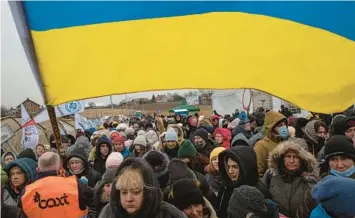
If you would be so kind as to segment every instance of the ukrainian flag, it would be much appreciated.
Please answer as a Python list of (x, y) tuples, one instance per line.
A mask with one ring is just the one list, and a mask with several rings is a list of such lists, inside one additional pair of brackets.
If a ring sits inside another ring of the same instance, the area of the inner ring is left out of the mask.
[(251, 88), (265, 91), (289, 101), (305, 109), (317, 112), (331, 112), (342, 111), (355, 102), (355, 2), (234, 2), (228, 1), (200, 2), (141, 2), (131, 1), (127, 2), (101, 1), (94, 2), (50, 1), (24, 1), (22, 6), (32, 38), (39, 69), (37, 74), (47, 105), (55, 105), (74, 100), (117, 94), (154, 90), (201, 88), (225, 89), (230, 88)]

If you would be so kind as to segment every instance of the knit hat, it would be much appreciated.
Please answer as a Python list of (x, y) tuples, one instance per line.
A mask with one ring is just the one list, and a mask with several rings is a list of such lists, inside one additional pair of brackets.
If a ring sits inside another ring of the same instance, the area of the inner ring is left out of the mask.
[(184, 140), (181, 144), (179, 149), (178, 152), (178, 157), (181, 158), (188, 158), (195, 157), (197, 153), (197, 151), (195, 147), (190, 140)]
[(323, 208), (335, 215), (343, 217), (347, 216), (351, 217), (355, 216), (355, 208), (353, 203), (355, 202), (355, 180), (350, 178), (331, 176), (327, 176), (315, 185), (312, 190), (312, 198), (321, 204)]
[(121, 130), (125, 131), (125, 130), (127, 127), (127, 125), (123, 123), (119, 124), (116, 128), (116, 130)]
[(351, 117), (349, 118), (345, 121), (346, 125), (344, 126), (346, 126), (346, 130), (350, 128), (355, 126), (355, 117)]
[(105, 166), (106, 166), (106, 169), (111, 168), (118, 168), (123, 161), (124, 158), (123, 157), (121, 153), (119, 152), (112, 152), (107, 158)]
[(332, 121), (333, 134), (336, 135), (344, 135), (346, 130), (347, 130), (347, 124), (346, 126), (347, 117), (341, 114), (339, 114), (334, 117)]
[(346, 137), (342, 135), (335, 135), (328, 140), (325, 145), (324, 153), (326, 161), (329, 162), (329, 161), (331, 157), (339, 155), (344, 156), (351, 158), (355, 161), (355, 148), (354, 148), (352, 140), (351, 140)]
[(145, 136), (143, 135), (138, 135), (133, 142), (133, 145), (141, 145), (145, 147), (147, 146), (147, 142)]
[(154, 130), (148, 130), (150, 131), (146, 132), (145, 137), (146, 135), (146, 139), (149, 145), (152, 145), (158, 141), (159, 141), (157, 134)]
[(205, 204), (202, 192), (201, 191), (197, 186), (195, 182), (191, 179), (185, 178), (186, 179), (181, 179), (177, 181), (173, 184), (172, 196), (173, 198), (172, 202), (178, 209), (183, 210), (187, 208), (191, 205), (201, 204), (203, 205)]
[(125, 138), (122, 136), (120, 135), (116, 138), (115, 138), (113, 142), (115, 143), (113, 144), (124, 144), (125, 142)]
[(197, 129), (193, 135), (193, 137), (197, 136), (201, 137), (206, 143), (208, 140), (208, 132), (206, 130), (202, 129), (198, 129), (198, 131)]
[(228, 217), (245, 217), (250, 213), (255, 213), (266, 212), (267, 208), (265, 202), (265, 198), (263, 194), (256, 188), (251, 186), (243, 185), (234, 190), (229, 202), (229, 205), (227, 213), (228, 213)]
[(24, 158), (26, 157), (31, 159), (37, 162), (36, 156), (34, 152), (31, 148), (28, 148), (24, 150), (18, 155), (18, 157), (16, 158), (21, 159), (19, 158)]
[(171, 129), (168, 129), (168, 130), (165, 135), (165, 141), (174, 141), (178, 142), (178, 137), (176, 131)]
[(140, 130), (137, 132), (137, 136), (142, 135), (144, 136), (146, 132), (144, 130)]
[(250, 123), (250, 121), (248, 120), (242, 120), (239, 122), (239, 126), (243, 126), (248, 123)]
[(134, 129), (132, 128), (126, 128), (125, 131), (126, 136), (130, 135), (134, 135)]
[(218, 156), (221, 152), (225, 150), (225, 148), (223, 147), (216, 147), (218, 148), (214, 148), (210, 154), (210, 163), (211, 163), (213, 158), (218, 157)]
[(110, 140), (112, 136), (112, 135), (116, 135), (119, 136), (120, 135), (118, 131), (114, 130), (112, 130), (109, 135)]

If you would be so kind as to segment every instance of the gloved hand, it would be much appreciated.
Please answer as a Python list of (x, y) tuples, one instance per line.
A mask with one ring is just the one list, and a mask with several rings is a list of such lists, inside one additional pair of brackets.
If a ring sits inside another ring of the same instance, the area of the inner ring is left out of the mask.
[(79, 183), (80, 182), (87, 185), (88, 183), (88, 179), (84, 176), (83, 176), (79, 179)]

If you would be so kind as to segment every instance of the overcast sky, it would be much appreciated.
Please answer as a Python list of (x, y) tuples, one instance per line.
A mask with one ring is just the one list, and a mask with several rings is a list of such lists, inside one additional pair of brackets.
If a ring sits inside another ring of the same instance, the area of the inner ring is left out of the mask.
[[(27, 97), (40, 104), (43, 104), (43, 100), (30, 68), (16, 29), (8, 3), (5, 1), (1, 1), (1, 105), (8, 107), (15, 107), (27, 98)], [(127, 95), (129, 98), (144, 97), (151, 97), (153, 94), (168, 93), (159, 91), (160, 92), (147, 92)], [(104, 97), (102, 98), (97, 98), (85, 101), (93, 101), (97, 103), (110, 103), (109, 97)], [(117, 103), (122, 100), (125, 96), (113, 96), (113, 102)], [(179, 93), (183, 93), (185, 91), (178, 91)]]

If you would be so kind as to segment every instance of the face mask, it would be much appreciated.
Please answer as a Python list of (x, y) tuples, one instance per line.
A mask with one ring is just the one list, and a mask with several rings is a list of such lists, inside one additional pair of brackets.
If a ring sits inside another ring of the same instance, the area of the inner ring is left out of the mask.
[(289, 135), (288, 129), (287, 126), (283, 126), (279, 128), (279, 137), (283, 139), (287, 139)]
[(353, 165), (352, 167), (345, 171), (341, 172), (335, 170), (331, 168), (330, 173), (336, 176), (343, 177), (349, 177), (353, 174), (355, 173), (355, 166)]

